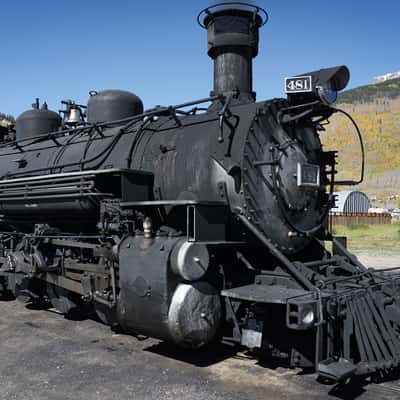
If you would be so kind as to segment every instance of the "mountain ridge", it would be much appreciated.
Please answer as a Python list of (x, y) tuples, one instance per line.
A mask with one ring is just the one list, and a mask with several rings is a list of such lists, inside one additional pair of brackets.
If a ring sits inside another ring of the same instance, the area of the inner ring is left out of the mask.
[(391, 99), (395, 99), (400, 97), (400, 77), (398, 78), (390, 79), (383, 82), (369, 84), (350, 89), (343, 92), (339, 93), (337, 103), (340, 104), (345, 103), (350, 104), (371, 102), (375, 100), (384, 98)]
[[(345, 91), (339, 94), (336, 106), (350, 113), (360, 128), (364, 142), (366, 162), (364, 182), (356, 188), (365, 191), (372, 196), (384, 197), (399, 194), (400, 190), (400, 78), (394, 78), (383, 82), (365, 85)], [(326, 133), (320, 136), (325, 150), (338, 150), (338, 180), (355, 179), (360, 175), (361, 157), (360, 146), (356, 137), (354, 128), (350, 122), (342, 116), (335, 114), (330, 119), (330, 124), (326, 126)]]

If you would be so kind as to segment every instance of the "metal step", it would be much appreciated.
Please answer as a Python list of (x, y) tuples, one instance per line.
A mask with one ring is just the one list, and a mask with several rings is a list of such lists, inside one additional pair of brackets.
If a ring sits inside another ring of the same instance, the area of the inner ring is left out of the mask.
[(224, 290), (221, 292), (222, 296), (228, 297), (233, 299), (237, 299), (257, 302), (262, 303), (272, 303), (285, 304), (288, 299), (309, 294), (309, 291), (298, 289), (293, 289), (277, 285), (272, 285), (253, 284)]

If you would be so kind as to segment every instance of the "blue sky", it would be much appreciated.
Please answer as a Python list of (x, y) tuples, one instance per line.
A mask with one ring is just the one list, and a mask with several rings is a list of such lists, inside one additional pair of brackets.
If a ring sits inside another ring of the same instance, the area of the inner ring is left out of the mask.
[[(36, 96), (46, 100), (53, 109), (58, 109), (61, 99), (72, 99), (86, 104), (89, 91), (113, 88), (131, 90), (142, 98), (146, 108), (159, 104), (174, 104), (207, 96), (212, 86), (212, 64), (206, 53), (206, 33), (194, 22), (199, 10), (213, 2), (204, 0), (193, 1), (63, 0), (15, 0), (2, 2), (0, 24), (1, 55), (0, 62), (0, 112), (16, 115), (29, 107)], [(400, 70), (400, 0), (369, 1), (365, 0), (259, 0), (258, 4), (268, 9), (270, 20), (260, 33), (260, 51), (254, 66), (254, 87), (260, 99), (283, 96), (283, 76), (298, 74), (323, 67), (347, 64), (351, 71), (350, 88), (366, 84), (376, 75)]]

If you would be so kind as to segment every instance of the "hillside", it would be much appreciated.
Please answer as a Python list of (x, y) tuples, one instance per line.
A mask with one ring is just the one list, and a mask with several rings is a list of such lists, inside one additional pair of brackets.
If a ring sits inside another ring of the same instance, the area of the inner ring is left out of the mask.
[(400, 78), (396, 78), (379, 83), (367, 85), (352, 89), (339, 94), (338, 103), (345, 103), (349, 104), (362, 103), (370, 103), (384, 98), (387, 99), (394, 99), (400, 97)]
[[(337, 106), (350, 113), (359, 125), (363, 136), (366, 154), (366, 171), (365, 182), (358, 188), (367, 192), (372, 196), (376, 196), (381, 198), (391, 196), (400, 193), (400, 77), (382, 83), (364, 86), (344, 92), (340, 95)], [(321, 137), (326, 150), (339, 149), (338, 167), (339, 173), (339, 179), (358, 178), (360, 169), (360, 147), (352, 124), (344, 116), (337, 114), (332, 117), (326, 131)]]

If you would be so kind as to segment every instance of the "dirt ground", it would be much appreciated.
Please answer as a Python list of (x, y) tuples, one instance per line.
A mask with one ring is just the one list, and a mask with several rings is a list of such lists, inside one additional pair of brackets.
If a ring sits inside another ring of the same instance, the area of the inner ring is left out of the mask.
[(379, 269), (400, 267), (400, 247), (399, 249), (387, 250), (374, 249), (366, 250), (360, 250), (355, 252), (360, 261), (367, 266), (371, 268), (377, 268)]
[[(317, 383), (314, 375), (261, 363), (256, 359), (221, 346), (214, 350), (195, 352), (179, 350), (172, 346), (150, 339), (143, 340), (113, 332), (110, 328), (92, 320), (69, 320), (53, 310), (36, 310), (17, 301), (2, 301), (0, 307), (0, 400), (84, 399), (89, 400), (125, 399), (146, 400), (255, 400), (278, 399), (286, 400), (339, 399), (382, 400), (400, 399), (400, 380), (377, 385), (373, 384), (365, 386), (328, 386)], [(373, 254), (359, 255), (363, 261), (386, 266), (398, 260), (373, 259)]]

